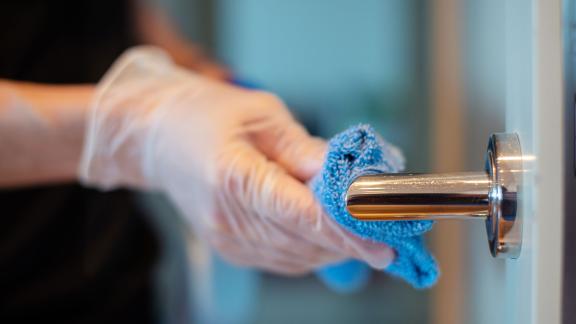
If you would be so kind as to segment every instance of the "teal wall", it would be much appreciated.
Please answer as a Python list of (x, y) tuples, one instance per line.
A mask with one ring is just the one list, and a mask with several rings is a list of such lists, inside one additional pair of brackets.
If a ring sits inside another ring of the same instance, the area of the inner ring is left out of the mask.
[(312, 130), (324, 136), (330, 136), (352, 124), (362, 122), (373, 124), (385, 137), (405, 149), (410, 169), (421, 170), (428, 168), (428, 120), (426, 76), (426, 9), (422, 1), (406, 0), (358, 0), (219, 0), (215, 10), (217, 26), (216, 39), (217, 53), (240, 75), (260, 83), (268, 89), (280, 95)]

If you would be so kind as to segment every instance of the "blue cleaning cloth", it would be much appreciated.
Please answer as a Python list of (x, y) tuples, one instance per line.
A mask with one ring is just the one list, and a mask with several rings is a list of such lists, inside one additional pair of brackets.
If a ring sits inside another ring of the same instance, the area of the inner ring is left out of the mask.
[[(397, 149), (386, 142), (368, 125), (357, 125), (337, 135), (329, 141), (328, 153), (322, 170), (309, 184), (329, 216), (349, 231), (365, 239), (387, 244), (395, 250), (396, 258), (385, 270), (389, 274), (403, 279), (416, 288), (427, 288), (435, 284), (439, 275), (439, 271), (435, 260), (427, 250), (421, 235), (432, 228), (433, 221), (361, 221), (354, 218), (347, 212), (345, 204), (345, 193), (352, 180), (361, 175), (380, 173), (392, 173), (400, 171), (403, 167), (403, 158)], [(317, 275), (330, 287), (338, 291), (344, 292), (357, 290), (370, 276), (366, 265), (354, 259), (343, 263), (326, 267), (317, 271)]]
[(232, 84), (246, 89), (259, 90), (264, 89), (259, 84), (250, 80), (236, 77), (233, 77), (230, 81)]
[(359, 291), (365, 287), (369, 281), (371, 276), (371, 268), (361, 261), (355, 260), (348, 260), (335, 264), (326, 266), (316, 271), (317, 277), (329, 288), (336, 292), (347, 294)]

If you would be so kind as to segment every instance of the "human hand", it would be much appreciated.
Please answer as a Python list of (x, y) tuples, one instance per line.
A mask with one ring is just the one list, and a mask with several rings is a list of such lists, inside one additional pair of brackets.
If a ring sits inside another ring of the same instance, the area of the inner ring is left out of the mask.
[(167, 56), (157, 49), (141, 48), (132, 50), (119, 59), (101, 82), (87, 121), (88, 128), (80, 175), (85, 184), (107, 189), (125, 186), (160, 190), (166, 193), (200, 237), (208, 242), (225, 258), (237, 264), (256, 267), (284, 274), (306, 273), (320, 266), (351, 258), (362, 260), (377, 268), (385, 268), (393, 258), (393, 251), (384, 245), (363, 240), (347, 232), (325, 215), (305, 182), (321, 169), (325, 147), (324, 141), (312, 137), (294, 119), (281, 101), (269, 93), (242, 89), (196, 75), (175, 66)]

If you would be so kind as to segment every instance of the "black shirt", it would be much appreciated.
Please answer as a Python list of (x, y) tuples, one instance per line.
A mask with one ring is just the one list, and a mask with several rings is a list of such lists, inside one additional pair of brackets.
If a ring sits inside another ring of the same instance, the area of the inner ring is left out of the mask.
[[(77, 183), (13, 190), (0, 190), (0, 323), (28, 323), (32, 318), (43, 322), (74, 323), (142, 323), (153, 322), (152, 271), (159, 250), (158, 243), (142, 212), (138, 207), (131, 192), (119, 191), (104, 193), (81, 187)], [(137, 43), (132, 29), (130, 1), (117, 0), (1, 0), (0, 5), (0, 78), (49, 83), (95, 83), (122, 51)]]

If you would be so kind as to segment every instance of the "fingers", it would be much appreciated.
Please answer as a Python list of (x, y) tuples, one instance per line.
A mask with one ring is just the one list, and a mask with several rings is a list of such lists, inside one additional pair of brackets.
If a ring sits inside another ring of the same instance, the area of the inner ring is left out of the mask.
[(260, 120), (254, 124), (250, 125), (253, 142), (260, 152), (281, 166), (289, 173), (301, 181), (306, 181), (319, 172), (322, 166), (326, 149), (326, 142), (318, 138), (310, 136), (303, 126), (298, 123), (291, 115), (288, 110), (280, 100), (273, 95), (265, 93), (258, 93), (258, 105), (262, 107), (262, 110), (267, 110), (266, 119)]
[[(204, 232), (209, 232), (215, 237), (227, 237), (242, 243), (237, 246), (249, 245), (258, 250), (265, 249), (275, 253), (282, 259), (303, 267), (313, 267), (344, 258), (341, 254), (314, 243), (314, 239), (303, 239), (302, 235), (293, 229), (298, 227), (293, 222), (307, 221), (301, 217), (310, 204), (314, 206), (315, 202), (309, 189), (274, 163), (268, 160), (248, 143), (239, 143), (234, 146), (234, 150), (224, 155), (219, 174), (221, 183), (218, 187), (222, 189), (214, 193), (219, 211), (210, 218), (216, 221), (216, 226), (206, 227)], [(221, 246), (221, 250), (236, 250), (235, 246)]]
[(286, 173), (269, 173), (269, 177), (276, 177), (267, 181), (275, 184), (271, 192), (267, 194), (267, 198), (274, 202), (267, 211), (267, 215), (277, 222), (281, 223), (292, 231), (325, 248), (333, 251), (338, 254), (365, 261), (374, 268), (382, 269), (388, 266), (394, 258), (394, 252), (386, 245), (362, 239), (346, 230), (326, 215), (315, 199), (309, 188)]
[(290, 174), (303, 181), (307, 181), (321, 171), (326, 150), (326, 142), (318, 138), (311, 137), (301, 125), (292, 122), (274, 132), (275, 143), (271, 146), (270, 155), (272, 159), (287, 170)]
[(311, 243), (318, 245), (339, 255), (366, 261), (372, 267), (380, 269), (387, 267), (394, 258), (394, 251), (384, 244), (364, 240), (347, 231), (327, 216), (314, 198), (313, 194), (308, 187), (285, 172), (273, 163), (269, 162), (263, 167), (261, 182), (262, 186), (251, 191), (259, 194), (253, 199), (254, 206), (262, 206), (262, 208), (256, 211), (262, 217), (281, 225), (289, 231), (296, 234)]
[(284, 249), (280, 249), (266, 245), (252, 243), (242, 239), (236, 239), (220, 235), (210, 240), (211, 244), (222, 257), (228, 261), (240, 266), (256, 267), (276, 273), (286, 275), (300, 275), (308, 273), (325, 263), (333, 263), (342, 259), (342, 257), (335, 256), (322, 262), (305, 260), (300, 250), (296, 247)]
[(327, 216), (325, 214), (319, 224), (322, 224), (314, 229), (318, 236), (324, 238), (319, 244), (325, 242), (337, 249), (342, 253), (348, 255), (353, 258), (364, 261), (374, 268), (379, 269), (384, 269), (395, 259), (395, 252), (391, 248), (384, 244), (363, 239), (349, 232)]

